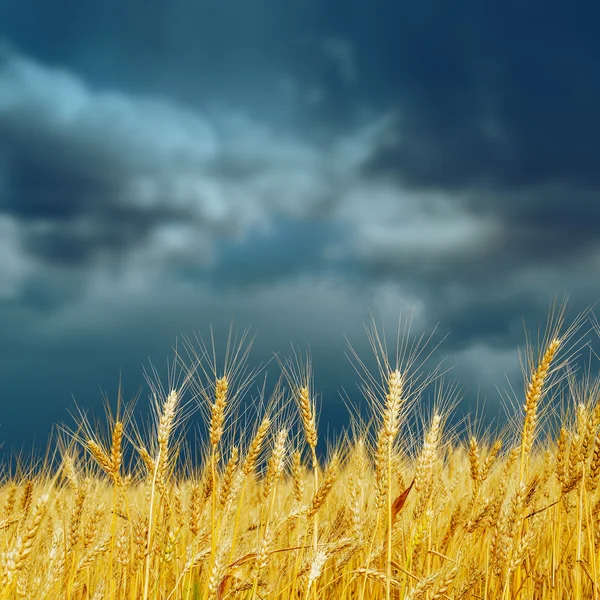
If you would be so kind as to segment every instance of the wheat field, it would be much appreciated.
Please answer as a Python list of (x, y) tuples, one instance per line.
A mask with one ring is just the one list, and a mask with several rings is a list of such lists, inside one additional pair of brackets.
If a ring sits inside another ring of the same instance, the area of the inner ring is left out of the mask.
[[(106, 427), (79, 411), (73, 427), (65, 427), (51, 442), (45, 461), (18, 459), (16, 468), (6, 469), (0, 487), (0, 599), (150, 599), (173, 600), (226, 599), (411, 599), (597, 599), (600, 559), (600, 381), (574, 364), (584, 348), (582, 326), (600, 331), (589, 311), (565, 328), (563, 310), (551, 314), (542, 336), (523, 353), (524, 387), (513, 395), (513, 414), (498, 428), (484, 428), (470, 418), (456, 422), (451, 417), (457, 405), (456, 389), (445, 384), (440, 369), (426, 370), (427, 340), (412, 341), (407, 327), (395, 342), (395, 356), (390, 360), (386, 340), (374, 330), (369, 336), (376, 360), (375, 373), (354, 355), (367, 416), (352, 412), (351, 426), (332, 440), (324, 437), (311, 362), (298, 356), (279, 363), (281, 377), (268, 395), (256, 372), (247, 369), (249, 344), (245, 337), (227, 345), (226, 361), (220, 366), (209, 348), (190, 339), (176, 350), (166, 385), (149, 376), (151, 418), (136, 422), (133, 402), (107, 403)], [(426, 386), (434, 386), (433, 400), (424, 400)]]

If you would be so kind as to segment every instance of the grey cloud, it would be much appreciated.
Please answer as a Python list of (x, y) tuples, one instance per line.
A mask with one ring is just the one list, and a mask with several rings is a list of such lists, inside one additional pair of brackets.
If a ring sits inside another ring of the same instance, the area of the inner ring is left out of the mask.
[(0, 209), (9, 221), (20, 255), (33, 266), (44, 264), (67, 268), (85, 267), (88, 273), (76, 272), (79, 278), (91, 277), (95, 269), (141, 267), (160, 270), (161, 265), (205, 267), (214, 257), (213, 248), (215, 240), (242, 238), (251, 228), (268, 226), (273, 219), (316, 220), (331, 216), (352, 181), (354, 168), (368, 151), (377, 132), (351, 134), (322, 147), (313, 141), (275, 134), (267, 125), (226, 111), (204, 113), (163, 100), (93, 90), (73, 73), (42, 65), (15, 53), (6, 55), (0, 69), (0, 148), (5, 158), (2, 170), (4, 186)]
[[(6, 49), (0, 63), (0, 296), (3, 334), (2, 396), (13, 395), (21, 406), (41, 393), (32, 377), (20, 388), (17, 380), (35, 371), (56, 403), (44, 424), (53, 420), (72, 390), (91, 403), (96, 384), (114, 380), (121, 365), (133, 374), (148, 354), (162, 358), (176, 333), (217, 321), (222, 333), (234, 313), (238, 323), (259, 328), (259, 356), (311, 340), (331, 408), (324, 418), (340, 423), (336, 387), (343, 384), (353, 391), (355, 378), (344, 357), (344, 333), (368, 356), (362, 328), (371, 306), (393, 333), (398, 312), (417, 307), (415, 332), (430, 330), (435, 322), (451, 334), (440, 349), (473, 389), (478, 381), (490, 399), (505, 370), (518, 379), (515, 346), (523, 341), (521, 314), (534, 326), (545, 316), (551, 296), (572, 290), (576, 310), (597, 299), (598, 286), (590, 274), (600, 270), (596, 123), (595, 40), (582, 22), (571, 24), (585, 48), (555, 56), (552, 41), (560, 31), (556, 6), (548, 6), (549, 26), (533, 28), (535, 8), (505, 4), (494, 12), (466, 0), (448, 10), (438, 4), (348, 3), (336, 13), (325, 3), (263, 3), (260, 10), (247, 4), (177, 1), (170, 4), (109, 2), (91, 7), (60, 0), (28, 9), (23, 2), (0, 7), (0, 29), (11, 23), (25, 54)], [(26, 34), (31, 16), (56, 24), (43, 35)], [(17, 412), (8, 425), (17, 430)]]
[[(260, 122), (228, 112), (205, 113), (162, 100), (91, 90), (81, 79), (68, 72), (48, 68), (18, 55), (9, 55), (0, 74), (0, 128), (8, 193), (4, 193), (2, 206), (12, 232), (12, 264), (28, 264), (23, 271), (11, 267), (13, 286), (23, 285), (43, 263), (72, 268), (87, 267), (73, 276), (94, 279), (94, 269), (114, 268), (131, 274), (140, 286), (146, 272), (150, 286), (160, 279), (160, 269), (199, 274), (199, 281), (235, 284), (272, 281), (306, 268), (320, 270), (320, 264), (356, 281), (401, 278), (421, 295), (435, 285), (451, 291), (456, 285), (467, 291), (493, 289), (494, 285), (510, 285), (515, 272), (551, 262), (557, 270), (595, 249), (595, 226), (581, 197), (562, 228), (560, 190), (537, 190), (537, 195), (468, 191), (442, 192), (399, 186), (397, 182), (368, 177), (360, 169), (394, 122), (380, 117), (371, 126), (329, 138), (326, 143), (297, 136), (278, 136)], [(330, 222), (320, 233), (333, 236), (318, 254), (302, 256), (301, 246), (287, 248), (291, 260), (268, 261), (268, 244), (281, 249), (287, 240), (272, 237), (261, 256), (260, 244), (239, 241), (258, 228), (273, 226), (280, 220), (314, 222)], [(52, 305), (32, 282), (27, 293), (33, 305)], [(215, 240), (230, 240), (231, 250), (214, 254)], [(555, 233), (574, 237), (568, 247)], [(244, 265), (244, 242), (247, 250), (249, 268)], [(546, 222), (543, 218), (543, 208), (550, 210)], [(577, 229), (580, 222), (588, 223), (587, 229)], [(328, 264), (326, 256), (338, 257)]]

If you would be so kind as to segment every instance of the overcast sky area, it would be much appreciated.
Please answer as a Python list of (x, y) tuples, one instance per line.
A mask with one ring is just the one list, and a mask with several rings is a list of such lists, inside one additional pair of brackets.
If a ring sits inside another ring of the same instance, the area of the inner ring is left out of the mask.
[(372, 356), (364, 329), (372, 313), (393, 339), (399, 314), (413, 314), (413, 331), (448, 335), (436, 354), (463, 388), (462, 414), (485, 397), (487, 414), (498, 418), (507, 375), (519, 393), (523, 386), (516, 349), (525, 342), (523, 322), (534, 332), (545, 320), (552, 299), (571, 293), (570, 315), (600, 299), (600, 76), (599, 8), (596, 3), (530, 2), (334, 0), (106, 0), (89, 3), (76, 0), (0, 0), (0, 439), (6, 451), (44, 444), (54, 422), (74, 424), (67, 411), (75, 404), (98, 411), (105, 389), (113, 400), (120, 372), (126, 396), (135, 395), (149, 361), (163, 368), (177, 336), (215, 328), (217, 342), (224, 346), (230, 320), (256, 334), (250, 366), (258, 366), (275, 352), (288, 356), (291, 344), (312, 351), (316, 385), (322, 396), (321, 426), (337, 431), (347, 422), (340, 390), (355, 398), (357, 375), (346, 357), (347, 339), (363, 359)]

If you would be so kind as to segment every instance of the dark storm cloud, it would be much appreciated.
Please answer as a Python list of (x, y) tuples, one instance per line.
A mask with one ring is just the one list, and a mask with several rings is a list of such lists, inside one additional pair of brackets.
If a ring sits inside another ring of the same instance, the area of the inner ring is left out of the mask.
[(397, 102), (401, 110), (399, 127), (402, 137), (382, 151), (372, 164), (373, 170), (394, 170), (402, 180), (413, 185), (459, 187), (481, 182), (502, 187), (513, 187), (569, 179), (573, 184), (598, 183), (597, 152), (600, 127), (596, 109), (600, 95), (600, 85), (595, 74), (600, 53), (600, 45), (594, 24), (600, 15), (594, 3), (531, 2), (526, 5), (515, 2), (485, 4), (464, 0), (450, 5), (434, 2), (397, 6), (386, 10), (364, 10), (361, 28), (379, 32), (381, 43), (364, 49), (364, 57), (374, 68), (377, 58), (381, 59), (377, 73), (380, 96)]
[(204, 279), (209, 278), (218, 288), (227, 287), (241, 290), (248, 286), (270, 286), (288, 281), (295, 281), (307, 274), (321, 273), (340, 274), (346, 269), (355, 270), (338, 257), (329, 255), (329, 251), (333, 244), (341, 243), (348, 230), (335, 221), (296, 221), (275, 219), (266, 232), (259, 234), (250, 232), (245, 240), (235, 243), (227, 241), (218, 243), (215, 253), (215, 261), (212, 267), (198, 274)]
[(522, 314), (533, 328), (545, 317), (551, 297), (571, 290), (576, 310), (597, 299), (600, 289), (590, 274), (600, 272), (598, 181), (600, 80), (595, 76), (599, 57), (596, 7), (547, 3), (420, 2), (326, 2), (108, 1), (91, 5), (70, 0), (27, 2), (7, 1), (0, 5), (0, 34), (9, 40), (0, 53), (0, 304), (1, 395), (15, 397), (14, 425), (28, 399), (40, 396), (39, 382), (50, 381), (43, 429), (57, 418), (71, 391), (90, 402), (96, 385), (114, 381), (120, 365), (135, 371), (148, 354), (163, 357), (176, 334), (213, 322), (222, 330), (234, 313), (239, 324), (260, 329), (259, 356), (310, 340), (330, 403), (323, 416), (337, 423), (335, 388), (343, 384), (354, 392), (354, 375), (343, 357), (345, 333), (363, 356), (370, 354), (362, 329), (371, 307), (393, 336), (398, 312), (415, 309), (415, 333), (428, 332), (436, 322), (450, 334), (436, 358), (447, 352), (465, 377), (471, 400), (478, 383), (491, 396), (505, 371), (519, 382), (515, 346), (523, 341)]
[(91, 88), (84, 79), (67, 70), (48, 66), (7, 48), (0, 64), (0, 214), (7, 250), (1, 260), (11, 278), (3, 282), (2, 295), (32, 307), (55, 307), (62, 284), (43, 294), (43, 281), (74, 279), (64, 287), (65, 304), (73, 302), (73, 290), (86, 291), (86, 285), (106, 276), (147, 283), (166, 272), (193, 275), (201, 281), (232, 285), (274, 282), (301, 272), (321, 270), (321, 262), (336, 244), (343, 243), (341, 231), (352, 231), (352, 224), (339, 222), (339, 212), (361, 162), (375, 142), (381, 122), (320, 143), (289, 132), (279, 132), (272, 126), (232, 110), (200, 111), (166, 99)]
[[(283, 2), (264, 0), (256, 3), (179, 0), (170, 3), (111, 0), (90, 6), (70, 1), (23, 3), (15, 0), (3, 3), (0, 22), (6, 34), (28, 54), (67, 67), (97, 82), (135, 91), (165, 92), (171, 97), (200, 100), (236, 101), (250, 110), (264, 110), (263, 115), (299, 117), (300, 103), (280, 112), (284, 99), (275, 93), (277, 82), (286, 79), (309, 103), (307, 117), (338, 121), (342, 113), (348, 120), (367, 107), (376, 110), (398, 109), (400, 140), (383, 149), (372, 163), (374, 170), (391, 170), (403, 180), (416, 185), (464, 186), (481, 180), (503, 185), (537, 184), (567, 176), (577, 181), (596, 181), (598, 121), (595, 117), (600, 85), (595, 75), (600, 49), (595, 27), (600, 13), (596, 4), (532, 1), (525, 6), (515, 1), (487, 4), (467, 0), (446, 4), (430, 0), (418, 3), (376, 2)], [(48, 25), (41, 31), (33, 27), (36, 22)]]
[[(447, 6), (432, 0), (415, 5), (383, 1), (348, 3), (342, 7), (327, 3), (295, 3), (266, 1), (257, 4), (178, 1), (171, 3), (106, 3), (87, 8), (64, 0), (49, 5), (40, 3), (33, 12), (21, 3), (7, 3), (3, 21), (25, 50), (85, 73), (88, 78), (127, 89), (155, 92), (168, 89), (170, 96), (193, 102), (235, 102), (266, 117), (314, 124), (346, 126), (363, 111), (397, 110), (397, 125), (368, 164), (367, 173), (390, 175), (408, 185), (454, 189), (487, 187), (509, 189), (565, 182), (577, 187), (597, 183), (600, 85), (595, 73), (600, 55), (600, 45), (593, 24), (597, 22), (599, 9), (590, 3), (568, 5), (562, 2), (498, 3), (491, 5), (465, 0)], [(30, 36), (27, 25), (33, 14), (49, 25), (42, 35)], [(293, 99), (276, 91), (283, 80), (293, 92)]]
[[(465, 264), (446, 265), (436, 274), (458, 279), (498, 280), (531, 265), (552, 265), (555, 269), (572, 268), (598, 252), (600, 241), (599, 182), (600, 120), (597, 109), (600, 100), (600, 82), (595, 75), (600, 57), (600, 42), (592, 25), (600, 15), (596, 5), (566, 5), (562, 3), (504, 3), (494, 6), (465, 2), (445, 8), (438, 3), (425, 3), (421, 9), (397, 9), (397, 19), (391, 19), (389, 27), (398, 27), (397, 35), (384, 35), (388, 59), (381, 65), (382, 80), (388, 83), (385, 93), (398, 107), (397, 123), (365, 168), (369, 176), (390, 178), (416, 190), (431, 189), (446, 190), (466, 212), (495, 220), (497, 233)], [(377, 20), (382, 13), (373, 11), (371, 18)]]

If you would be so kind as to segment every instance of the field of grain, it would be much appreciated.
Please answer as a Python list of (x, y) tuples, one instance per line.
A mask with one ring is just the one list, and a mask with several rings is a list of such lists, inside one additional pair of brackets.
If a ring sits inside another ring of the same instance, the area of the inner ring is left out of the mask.
[[(219, 366), (206, 347), (177, 352), (168, 386), (153, 380), (150, 397), (153, 417), (149, 423), (135, 423), (132, 405), (120, 400), (107, 411), (108, 428), (101, 427), (81, 413), (76, 426), (57, 437), (45, 461), (30, 464), (21, 456), (15, 470), (6, 469), (0, 488), (0, 599), (147, 599), (176, 600), (219, 599), (411, 599), (597, 599), (600, 562), (600, 382), (586, 370), (572, 370), (583, 323), (597, 324), (588, 314), (566, 328), (562, 316), (551, 318), (543, 336), (523, 354), (525, 386), (515, 393), (514, 414), (495, 433), (472, 422), (453, 424), (449, 411), (457, 404), (449, 399), (437, 373), (420, 373), (421, 348), (403, 335), (392, 360), (376, 331), (370, 336), (379, 369), (373, 374), (357, 359), (368, 419), (353, 418), (351, 427), (334, 442), (324, 439), (309, 360), (281, 361), (282, 378), (274, 391), (249, 401), (246, 392), (261, 380), (246, 368), (248, 344), (231, 345), (224, 365)], [(188, 425), (202, 418), (205, 425), (200, 446), (190, 450)], [(428, 383), (437, 389), (434, 401), (424, 407), (421, 395)]]

